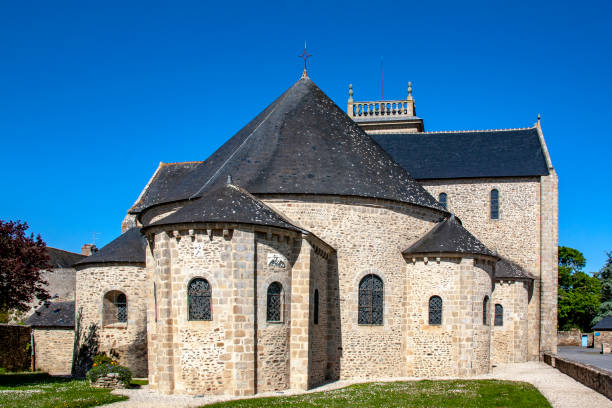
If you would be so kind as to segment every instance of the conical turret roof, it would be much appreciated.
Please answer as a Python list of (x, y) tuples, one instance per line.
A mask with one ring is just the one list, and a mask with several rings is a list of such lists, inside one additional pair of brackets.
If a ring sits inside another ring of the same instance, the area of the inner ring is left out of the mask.
[(431, 254), (452, 253), (482, 255), (495, 258), (499, 258), (473, 235), (463, 227), (460, 221), (452, 214), (450, 217), (440, 222), (424, 236), (410, 247), (403, 252), (404, 255), (416, 255)]
[(446, 212), (435, 199), (380, 147), (373, 139), (364, 132), (326, 95), (306, 76), (297, 82), (207, 159), (173, 182), (166, 185), (165, 191), (156, 193), (157, 200), (141, 202), (132, 212), (138, 212), (152, 205), (200, 196), (204, 192), (225, 182), (225, 178), (231, 174), (235, 182), (254, 194), (313, 194), (358, 196), (394, 200), (432, 208)]
[(295, 231), (303, 233), (307, 231), (297, 226), (291, 221), (259, 200), (237, 185), (229, 184), (205, 192), (202, 196), (192, 201), (176, 212), (151, 224), (147, 227), (188, 223), (233, 223), (271, 226)]

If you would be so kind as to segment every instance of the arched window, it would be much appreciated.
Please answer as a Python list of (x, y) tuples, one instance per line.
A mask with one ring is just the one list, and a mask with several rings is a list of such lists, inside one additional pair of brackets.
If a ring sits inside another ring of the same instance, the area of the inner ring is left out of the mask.
[(384, 290), (381, 278), (373, 274), (368, 274), (359, 282), (358, 305), (358, 324), (379, 325), (383, 325), (383, 302)]
[(442, 299), (438, 296), (432, 296), (429, 300), (429, 325), (441, 325), (442, 321), (442, 308), (443, 304)]
[(278, 282), (274, 282), (269, 285), (267, 292), (267, 322), (281, 322), (282, 314), (281, 316), (282, 304), (282, 285)]
[(191, 280), (188, 286), (188, 311), (189, 315), (188, 319), (194, 321), (208, 321), (212, 320), (211, 299), (211, 287), (208, 281), (202, 278), (196, 278)]
[(444, 209), (447, 209), (447, 194), (443, 192), (439, 194), (439, 201), (441, 205)]
[(111, 325), (117, 323), (127, 323), (127, 299), (125, 294), (120, 291), (115, 290), (105, 293), (103, 301), (103, 325)]
[(483, 302), (483, 325), (488, 325), (488, 320), (489, 302), (489, 297), (487, 296), (485, 296)]
[(495, 304), (495, 318), (494, 322), (495, 326), (503, 326), (503, 306), (500, 304)]
[(490, 218), (493, 219), (499, 219), (499, 193), (497, 189), (493, 189), (490, 193)]
[(319, 321), (319, 293), (318, 289), (315, 289), (314, 296), (314, 315), (313, 320), (315, 325), (318, 325)]

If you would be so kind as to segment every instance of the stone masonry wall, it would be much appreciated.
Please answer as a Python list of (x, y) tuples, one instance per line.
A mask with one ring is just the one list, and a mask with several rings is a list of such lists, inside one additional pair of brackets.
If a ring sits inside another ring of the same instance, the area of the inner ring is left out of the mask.
[[(147, 361), (146, 290), (146, 272), (144, 266), (132, 265), (106, 264), (93, 264), (78, 268), (76, 280), (76, 296), (75, 310), (82, 313), (81, 327), (86, 329), (92, 325), (98, 326), (99, 344), (99, 350), (108, 354), (112, 351), (117, 357), (119, 363), (131, 369), (135, 377), (146, 377), (148, 372)], [(127, 297), (127, 323), (116, 323), (105, 326), (103, 318), (103, 300), (106, 293), (113, 290), (122, 291)]]
[(610, 346), (612, 346), (612, 331), (595, 331), (594, 334), (599, 333), (598, 337), (594, 335), (593, 339), (593, 346), (595, 350), (596, 351), (601, 352), (601, 347), (602, 343), (606, 343)]
[[(411, 205), (367, 198), (306, 196), (292, 197), (286, 195), (259, 197), (267, 203), (322, 239), (336, 249), (338, 290), (338, 299), (329, 299), (334, 305), (337, 301), (341, 324), (333, 323), (333, 332), (328, 332), (328, 338), (338, 338), (328, 351), (330, 361), (334, 361), (335, 349), (340, 355), (333, 370), (340, 373), (340, 378), (370, 378), (396, 376), (405, 373), (406, 369), (404, 350), (402, 346), (405, 330), (406, 290), (404, 269), (406, 264), (400, 253), (429, 231), (442, 216), (439, 212)], [(369, 273), (377, 274), (383, 280), (385, 289), (383, 326), (359, 325), (357, 317), (358, 305), (358, 286), (361, 278)]]
[[(222, 394), (232, 386), (233, 361), (232, 316), (233, 283), (231, 251), (233, 241), (219, 230), (197, 230), (193, 238), (187, 235), (169, 236), (164, 230), (154, 235), (153, 259), (147, 259), (147, 265), (152, 265), (152, 279), (156, 292), (151, 298), (155, 300), (150, 308), (149, 318), (151, 351), (155, 352), (150, 361), (150, 387), (165, 393)], [(193, 278), (205, 278), (211, 286), (212, 321), (189, 321), (188, 316), (187, 286)], [(243, 233), (239, 231), (233, 231), (234, 239)]]
[[(539, 177), (508, 177), (503, 178), (454, 179), (446, 180), (425, 180), (420, 183), (437, 199), (442, 192), (447, 193), (447, 208), (461, 219), (464, 227), (491, 249), (517, 263), (538, 278), (541, 276), (542, 241), (541, 236), (541, 185)], [(535, 295), (530, 298), (528, 326), (529, 336), (528, 351), (530, 360), (537, 360), (539, 356), (540, 330), (540, 282), (537, 281), (534, 288)], [(490, 193), (493, 188), (499, 190), (499, 219), (493, 221), (490, 217)], [(556, 302), (556, 294), (552, 301)]]
[[(491, 300), (492, 347), (492, 364), (511, 363), (525, 362), (528, 358), (527, 352), (528, 334), (528, 292), (529, 286), (527, 282), (515, 281), (496, 281), (495, 288)], [(500, 304), (503, 308), (503, 326), (494, 326), (494, 316), (495, 304)]]
[[(312, 250), (311, 253), (311, 283), (309, 303), (311, 316), (310, 320), (309, 357), (310, 362), (309, 371), (309, 387), (320, 385), (326, 380), (327, 374), (327, 356), (328, 326), (327, 301), (327, 258), (319, 251)], [(318, 323), (314, 324), (314, 295), (316, 289), (319, 295), (318, 318)]]
[(28, 326), (0, 324), (0, 367), (13, 371), (26, 370), (30, 368), (30, 352), (27, 347), (30, 342), (31, 328)]
[(54, 328), (33, 328), (35, 356), (35, 369), (46, 372), (52, 375), (70, 375), (72, 370), (72, 366), (74, 343), (74, 330), (71, 328), (66, 329)]
[[(483, 324), (482, 305), (485, 296), (491, 296), (491, 276), (492, 266), (490, 262), (476, 261), (471, 258), (421, 258), (407, 259), (406, 276), (408, 290), (406, 351), (407, 359), (407, 376), (461, 376), (486, 373), (489, 369), (490, 327)], [(429, 325), (429, 299), (433, 296), (440, 296), (443, 302), (442, 325)]]
[[(290, 368), (290, 355), (289, 344), (290, 340), (291, 292), (291, 282), (292, 266), (297, 256), (292, 239), (287, 236), (272, 234), (257, 233), (256, 237), (257, 271), (257, 392), (277, 391), (289, 388), (290, 380), (289, 372)], [(283, 289), (281, 296), (281, 322), (268, 322), (266, 313), (267, 309), (267, 288), (274, 282), (279, 282)], [(277, 255), (285, 265), (285, 267), (270, 265), (269, 258)]]
[[(299, 274), (308, 273), (309, 262), (301, 256), (310, 252), (310, 246), (295, 233), (259, 226), (256, 233), (251, 226), (190, 224), (173, 226), (173, 230), (151, 232), (149, 243), (154, 251), (148, 251), (147, 260), (152, 286), (157, 292), (149, 297), (154, 300), (149, 302), (150, 388), (165, 393), (248, 395), (258, 392), (286, 389), (290, 385), (292, 360), (289, 356), (292, 342), (290, 325), (301, 320), (293, 319), (295, 267), (299, 266)], [(207, 279), (212, 287), (212, 321), (189, 321), (188, 316), (187, 288), (190, 281), (198, 276)], [(280, 282), (283, 288), (283, 315), (280, 323), (266, 321), (267, 287), (274, 282)], [(284, 267), (270, 260), (275, 256), (284, 263)], [(300, 298), (300, 306), (308, 307), (307, 297), (305, 302)], [(306, 344), (303, 351), (308, 352), (308, 337), (304, 337)], [(307, 375), (307, 365), (298, 372)], [(296, 282), (305, 282), (300, 277)]]
[(550, 175), (541, 177), (541, 230), (541, 254), (540, 258), (541, 282), (540, 292), (534, 292), (540, 297), (541, 309), (540, 321), (542, 322), (540, 328), (541, 348), (540, 352), (557, 353), (557, 314), (558, 282), (558, 180), (555, 170), (550, 166)]

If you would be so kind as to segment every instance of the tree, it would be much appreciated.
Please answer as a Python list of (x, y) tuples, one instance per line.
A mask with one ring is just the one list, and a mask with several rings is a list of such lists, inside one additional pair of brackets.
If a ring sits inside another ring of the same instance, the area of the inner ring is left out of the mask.
[(49, 295), (46, 289), (47, 282), (42, 278), (42, 270), (50, 269), (49, 260), (46, 250), (46, 245), (39, 235), (35, 238), (33, 233), (26, 237), (27, 223), (19, 221), (6, 221), (0, 220), (0, 312), (6, 313), (13, 310), (25, 311), (29, 309), (31, 302), (36, 298), (41, 301), (47, 300)]
[(601, 288), (601, 303), (597, 314), (592, 322), (593, 326), (595, 324), (608, 315), (612, 315), (612, 251), (607, 253), (608, 258), (604, 266), (596, 276), (600, 280)]
[(558, 302), (558, 324), (559, 330), (567, 330), (573, 328), (578, 328), (583, 331), (590, 331), (591, 324), (592, 320), (596, 314), (600, 303), (600, 293), (601, 287), (599, 279), (582, 271), (586, 264), (586, 260), (581, 252), (572, 248), (559, 246), (559, 260), (558, 273), (559, 279)]

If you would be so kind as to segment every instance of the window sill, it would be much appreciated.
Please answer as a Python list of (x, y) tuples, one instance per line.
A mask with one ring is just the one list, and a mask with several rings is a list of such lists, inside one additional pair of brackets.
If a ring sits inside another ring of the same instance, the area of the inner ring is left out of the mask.
[(127, 329), (127, 323), (115, 323), (111, 324), (108, 324), (103, 326), (104, 329)]

